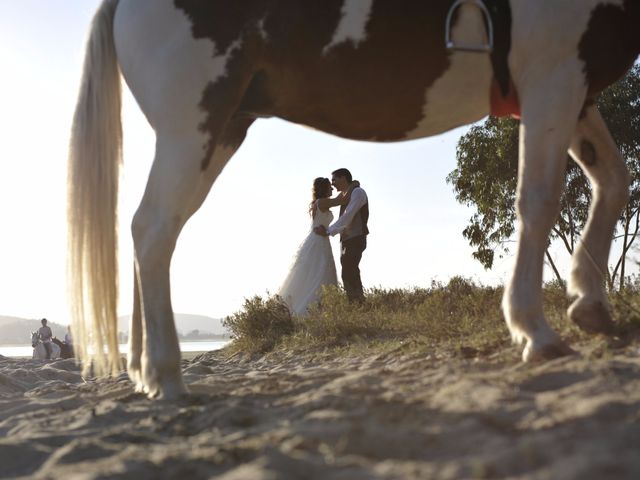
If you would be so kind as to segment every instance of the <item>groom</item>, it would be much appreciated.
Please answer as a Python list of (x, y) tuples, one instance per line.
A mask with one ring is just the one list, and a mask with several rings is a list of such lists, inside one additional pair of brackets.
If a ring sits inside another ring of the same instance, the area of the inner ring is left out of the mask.
[(366, 237), (369, 232), (367, 226), (369, 214), (368, 199), (365, 192), (357, 183), (354, 185), (351, 173), (345, 167), (332, 172), (332, 184), (339, 192), (346, 194), (350, 191), (348, 203), (341, 206), (339, 219), (326, 229), (321, 225), (314, 229), (315, 233), (323, 236), (340, 234), (341, 250), (342, 281), (349, 300), (361, 303), (364, 299), (363, 288), (360, 275), (359, 265), (363, 252), (366, 248)]

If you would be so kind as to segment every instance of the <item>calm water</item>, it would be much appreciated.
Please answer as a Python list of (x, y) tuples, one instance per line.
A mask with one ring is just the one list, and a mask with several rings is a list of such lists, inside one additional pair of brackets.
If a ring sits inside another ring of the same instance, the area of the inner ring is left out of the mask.
[[(225, 346), (230, 340), (217, 340), (215, 341), (203, 341), (181, 342), (180, 347), (182, 352), (189, 352), (210, 351), (219, 349)], [(31, 357), (33, 350), (30, 345), (12, 346), (8, 346), (0, 345), (0, 355), (7, 357)], [(119, 344), (120, 352), (126, 355), (127, 349), (127, 344)]]

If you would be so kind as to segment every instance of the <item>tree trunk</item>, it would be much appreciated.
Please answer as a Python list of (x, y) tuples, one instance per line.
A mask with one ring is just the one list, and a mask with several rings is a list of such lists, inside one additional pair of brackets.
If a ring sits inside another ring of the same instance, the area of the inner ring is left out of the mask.
[(546, 256), (549, 263), (560, 285), (564, 286), (566, 284), (565, 283), (560, 274), (557, 268), (550, 255), (548, 247), (545, 251)]
[(629, 239), (629, 219), (628, 217), (624, 219), (624, 237), (622, 241), (622, 261), (620, 264), (620, 286), (617, 290), (621, 293), (624, 289), (624, 268), (627, 261), (627, 243)]
[[(628, 208), (626, 211), (623, 224), (623, 228), (624, 232), (622, 236), (616, 238), (623, 238), (623, 247), (622, 252), (612, 272), (609, 287), (612, 291), (616, 281), (620, 269), (620, 280), (618, 281), (620, 290), (624, 289), (625, 282), (626, 260), (626, 255), (636, 240), (640, 227), (640, 209), (632, 210)], [(633, 220), (635, 216), (635, 224), (633, 232), (630, 232), (631, 223)]]
[(625, 210), (625, 216), (623, 226), (624, 229), (623, 244), (620, 273), (619, 288), (619, 292), (622, 292), (624, 288), (625, 274), (626, 254), (628, 247), (629, 227), (630, 223), (629, 212), (629, 207), (627, 206)]

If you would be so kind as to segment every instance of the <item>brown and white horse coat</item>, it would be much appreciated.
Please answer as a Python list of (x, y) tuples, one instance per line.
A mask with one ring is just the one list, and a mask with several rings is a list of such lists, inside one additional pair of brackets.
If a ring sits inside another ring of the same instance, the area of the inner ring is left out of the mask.
[[(572, 352), (544, 321), (541, 290), (544, 249), (557, 211), (568, 149), (590, 178), (594, 192), (590, 218), (574, 257), (569, 292), (576, 298), (568, 313), (578, 325), (593, 332), (609, 331), (613, 325), (602, 285), (612, 234), (619, 212), (627, 200), (628, 172), (591, 98), (623, 75), (640, 53), (640, 0), (486, 0), (496, 41), (492, 53), (450, 52), (445, 47), (446, 16), (454, 0), (105, 0), (93, 22), (73, 132), (70, 159), (70, 252), (75, 336), (79, 357), (88, 358), (87, 339), (92, 336), (96, 353), (109, 346), (108, 358), (96, 357), (102, 365), (117, 369), (116, 305), (115, 211), (121, 136), (119, 77), (121, 73), (157, 135), (156, 152), (146, 191), (132, 224), (135, 252), (135, 295), (128, 359), (129, 376), (150, 396), (172, 397), (185, 391), (179, 368), (179, 350), (170, 300), (169, 265), (176, 242), (184, 223), (200, 206), (219, 173), (242, 142), (250, 125), (258, 118), (275, 116), (347, 138), (383, 142), (399, 141), (433, 135), (480, 119), (492, 112), (521, 114), (520, 157), (517, 208), (519, 222), (516, 264), (503, 301), (505, 317), (514, 340), (525, 343), (524, 360), (550, 358)], [(485, 42), (487, 25), (479, 8), (464, 4), (454, 13), (452, 38), (464, 43)]]

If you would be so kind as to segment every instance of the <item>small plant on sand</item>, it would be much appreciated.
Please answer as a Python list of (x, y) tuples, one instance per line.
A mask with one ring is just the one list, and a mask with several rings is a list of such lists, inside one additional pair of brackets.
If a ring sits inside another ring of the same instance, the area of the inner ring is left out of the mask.
[(238, 347), (245, 350), (256, 352), (264, 352), (272, 349), (283, 337), (291, 335), (294, 330), (292, 316), (287, 306), (279, 296), (273, 296), (263, 300), (259, 295), (245, 300), (242, 310), (224, 319), (222, 324), (230, 330)]
[(502, 291), (501, 287), (478, 286), (471, 280), (456, 276), (452, 278), (446, 285), (438, 282), (432, 282), (428, 297), (415, 309), (414, 324), (414, 329), (439, 342), (451, 342), (456, 345), (482, 350), (504, 342), (508, 337), (500, 305)]
[(349, 302), (345, 293), (336, 286), (325, 286), (322, 292), (320, 301), (311, 307), (306, 316), (297, 318), (296, 325), (298, 335), (315, 343), (321, 343), (329, 345), (340, 344), (362, 336), (369, 336), (377, 334), (384, 328), (384, 320), (366, 305)]
[(616, 321), (617, 334), (621, 337), (626, 338), (640, 338), (640, 276), (633, 275), (627, 278), (625, 286), (623, 289), (610, 293), (609, 297)]

